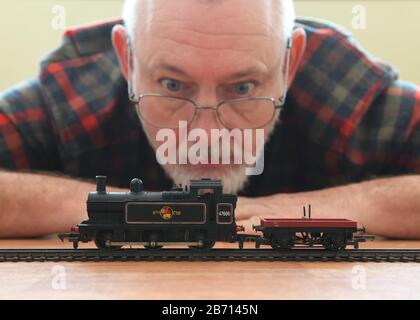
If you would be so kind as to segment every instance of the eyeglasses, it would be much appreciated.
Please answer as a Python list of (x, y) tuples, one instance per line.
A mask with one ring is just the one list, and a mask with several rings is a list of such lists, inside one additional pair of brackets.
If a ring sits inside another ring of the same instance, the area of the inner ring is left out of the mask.
[(171, 128), (175, 129), (179, 127), (180, 123), (186, 122), (188, 127), (193, 122), (200, 110), (215, 110), (218, 120), (226, 129), (252, 129), (261, 128), (267, 125), (275, 118), (277, 111), (281, 111), (286, 99), (291, 47), (292, 47), (291, 38), (287, 41), (285, 74), (284, 88), (283, 95), (277, 100), (271, 97), (248, 97), (222, 101), (216, 105), (199, 105), (192, 100), (186, 98), (153, 93), (145, 94), (140, 94), (137, 98), (134, 93), (131, 84), (131, 48), (129, 39), (127, 37), (128, 85), (128, 92), (130, 101), (135, 104), (138, 115), (141, 119), (150, 125), (161, 128)]

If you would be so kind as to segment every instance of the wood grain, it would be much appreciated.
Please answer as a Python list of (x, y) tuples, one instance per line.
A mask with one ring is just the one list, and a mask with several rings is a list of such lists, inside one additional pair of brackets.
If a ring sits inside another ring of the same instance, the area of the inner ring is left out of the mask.
[[(285, 262), (89, 262), (85, 263), (73, 262), (41, 262), (29, 263), (0, 263), (0, 299), (377, 299), (420, 299), (420, 264), (409, 263)], [(70, 245), (61, 243), (53, 238), (22, 240), (0, 240), (0, 248), (70, 248)], [(362, 245), (366, 247), (420, 248), (420, 241), (381, 241)], [(64, 271), (65, 277), (58, 277), (57, 272)]]

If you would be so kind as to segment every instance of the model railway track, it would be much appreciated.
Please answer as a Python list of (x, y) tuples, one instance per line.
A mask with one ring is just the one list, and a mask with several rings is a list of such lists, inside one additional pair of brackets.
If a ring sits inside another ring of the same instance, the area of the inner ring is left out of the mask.
[(201, 252), (185, 249), (166, 249), (158, 250), (136, 249), (129, 249), (114, 251), (103, 251), (96, 249), (80, 249), (76, 250), (68, 249), (0, 249), (0, 262), (46, 262), (51, 261), (56, 262), (63, 261), (67, 262), (112, 261), (320, 261), (371, 262), (420, 262), (420, 249), (365, 249), (337, 251), (330, 251), (314, 249), (297, 249), (286, 251), (277, 251), (270, 249), (213, 249), (205, 252)]

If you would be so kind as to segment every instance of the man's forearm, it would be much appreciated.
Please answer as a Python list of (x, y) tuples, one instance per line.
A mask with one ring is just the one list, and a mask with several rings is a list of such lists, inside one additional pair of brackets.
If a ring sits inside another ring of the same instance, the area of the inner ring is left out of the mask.
[(420, 235), (420, 176), (413, 175), (379, 179), (316, 191), (291, 194), (279, 194), (267, 197), (257, 198), (240, 198), (238, 203), (237, 220), (251, 220), (254, 225), (261, 216), (272, 217), (302, 217), (302, 206), (312, 204), (312, 218), (344, 218), (353, 219), (359, 222), (359, 226), (364, 226), (368, 233), (389, 237), (419, 239)]
[(87, 218), (86, 207), (87, 192), (96, 190), (94, 183), (89, 183), (71, 179), (41, 174), (6, 172), (0, 170), (0, 237), (28, 237), (41, 236), (54, 233), (69, 231), (70, 226), (78, 223)]

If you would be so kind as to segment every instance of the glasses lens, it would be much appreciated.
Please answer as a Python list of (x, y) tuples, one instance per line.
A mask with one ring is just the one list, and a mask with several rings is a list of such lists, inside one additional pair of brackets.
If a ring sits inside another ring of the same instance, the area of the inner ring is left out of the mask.
[(225, 101), (219, 108), (219, 117), (224, 126), (228, 128), (249, 129), (259, 128), (264, 126), (270, 122), (273, 118), (275, 111), (274, 103), (269, 99), (264, 99), (250, 98), (251, 99)]
[(142, 119), (151, 125), (163, 128), (175, 128), (179, 127), (179, 121), (185, 121), (190, 122), (193, 118), (195, 106), (190, 101), (178, 98), (157, 96), (143, 96), (138, 105), (138, 110)]

